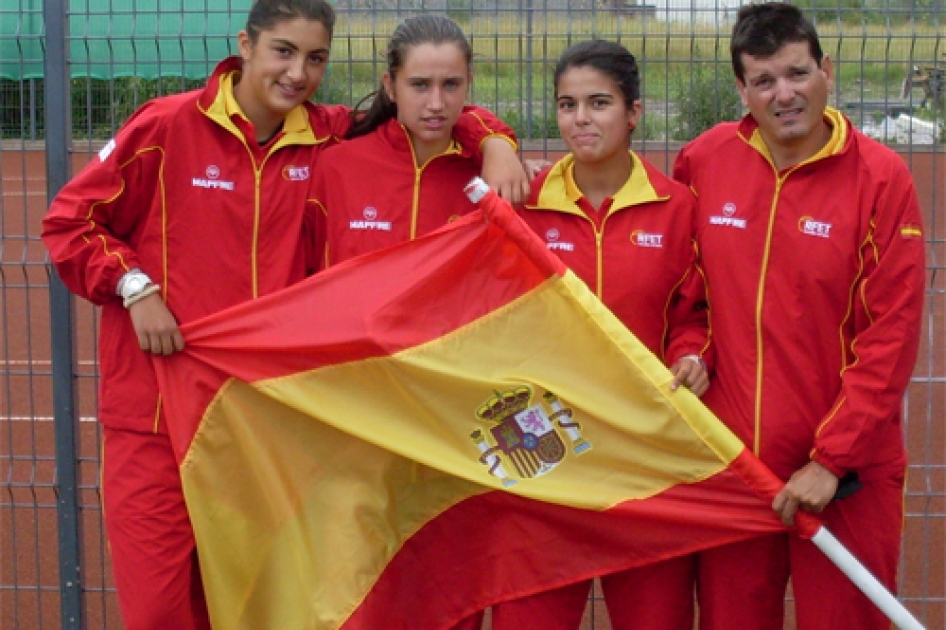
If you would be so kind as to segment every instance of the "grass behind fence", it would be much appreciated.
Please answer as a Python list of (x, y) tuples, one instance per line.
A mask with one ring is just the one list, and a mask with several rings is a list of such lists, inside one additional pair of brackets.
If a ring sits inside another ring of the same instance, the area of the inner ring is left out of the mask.
[[(732, 117), (738, 110), (728, 53), (730, 22), (684, 24), (599, 11), (571, 12), (453, 11), (449, 14), (461, 24), (471, 39), (475, 53), (472, 101), (492, 109), (511, 124), (522, 138), (544, 138), (557, 136), (552, 99), (551, 72), (556, 58), (572, 43), (594, 37), (619, 41), (639, 58), (646, 115), (645, 136), (688, 140), (716, 121)], [(834, 99), (836, 104), (863, 99), (898, 99), (904, 77), (912, 66), (946, 65), (946, 47), (939, 13), (931, 12), (924, 19), (908, 20), (896, 14), (864, 13), (859, 21), (829, 19), (835, 14), (825, 10), (817, 22), (825, 52), (835, 60), (837, 76)], [(383, 70), (386, 41), (400, 19), (396, 14), (339, 14), (329, 72), (316, 97), (317, 101), (353, 105), (377, 88)], [(149, 98), (198, 86), (203, 82), (170, 77), (154, 80), (127, 77), (108, 80), (74, 79), (72, 105), (74, 134), (78, 138), (107, 138), (139, 106)], [(5, 80), (0, 83), (0, 123), (3, 137), (43, 136), (42, 80), (33, 85)], [(930, 120), (943, 114), (929, 108), (917, 114)]]

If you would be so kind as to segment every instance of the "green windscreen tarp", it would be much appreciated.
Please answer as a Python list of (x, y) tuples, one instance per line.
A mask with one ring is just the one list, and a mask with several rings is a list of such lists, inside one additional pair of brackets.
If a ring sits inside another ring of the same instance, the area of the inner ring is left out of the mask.
[[(68, 14), (70, 72), (73, 77), (91, 77), (101, 79), (125, 76), (152, 78), (160, 76), (181, 76), (196, 79), (208, 76), (217, 62), (235, 51), (235, 34), (244, 27), (251, 0), (70, 0)], [(42, 0), (1, 0), (0, 5), (0, 78), (15, 80), (38, 78), (44, 75), (43, 44), (45, 35)]]

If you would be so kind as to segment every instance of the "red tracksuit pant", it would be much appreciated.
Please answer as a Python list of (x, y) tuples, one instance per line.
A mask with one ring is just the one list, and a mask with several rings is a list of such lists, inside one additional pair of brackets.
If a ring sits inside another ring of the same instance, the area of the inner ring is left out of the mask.
[(121, 430), (104, 427), (103, 490), (106, 529), (122, 617), (127, 630), (209, 630), (210, 625), (199, 574), (194, 537), (183, 497), (179, 470), (167, 435)]
[[(796, 613), (797, 630), (889, 630), (891, 624), (884, 614), (812, 543), (790, 534), (758, 538), (701, 552), (698, 556), (698, 593), (701, 630), (782, 630), (785, 591), (790, 573)], [(896, 477), (876, 480), (862, 480), (862, 489), (845, 499), (832, 501), (819, 517), (830, 532), (858, 558), (888, 590), (895, 593), (903, 516), (903, 477)]]
[[(612, 630), (692, 630), (694, 613), (693, 585), (695, 578), (695, 556), (687, 556), (612, 574), (600, 578)], [(587, 602), (591, 581), (585, 581), (557, 589), (497, 605), (492, 610), (492, 630), (578, 630)]]

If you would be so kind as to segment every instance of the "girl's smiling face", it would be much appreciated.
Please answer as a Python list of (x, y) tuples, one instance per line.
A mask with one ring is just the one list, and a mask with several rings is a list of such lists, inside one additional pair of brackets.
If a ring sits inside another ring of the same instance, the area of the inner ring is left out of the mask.
[(238, 35), (240, 53), (243, 59), (242, 75), (234, 90), (234, 94), (244, 113), (257, 128), (266, 129), (277, 128), (293, 108), (310, 99), (317, 89), (326, 71), (331, 41), (330, 33), (321, 22), (302, 18), (295, 18), (277, 23), (273, 28), (261, 31), (254, 42), (245, 30)]

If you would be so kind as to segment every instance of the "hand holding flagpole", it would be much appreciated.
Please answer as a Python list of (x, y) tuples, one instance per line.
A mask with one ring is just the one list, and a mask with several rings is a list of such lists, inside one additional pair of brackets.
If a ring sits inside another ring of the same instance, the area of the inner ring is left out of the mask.
[[(787, 527), (797, 521), (800, 536), (810, 539), (900, 630), (923, 630), (923, 627), (874, 575), (837, 540), (812, 512), (820, 512), (832, 498), (842, 498), (860, 489), (860, 484), (856, 474), (849, 474), (840, 480), (820, 464), (813, 461), (795, 473), (773, 500), (773, 508)], [(799, 509), (803, 503), (808, 513)]]

